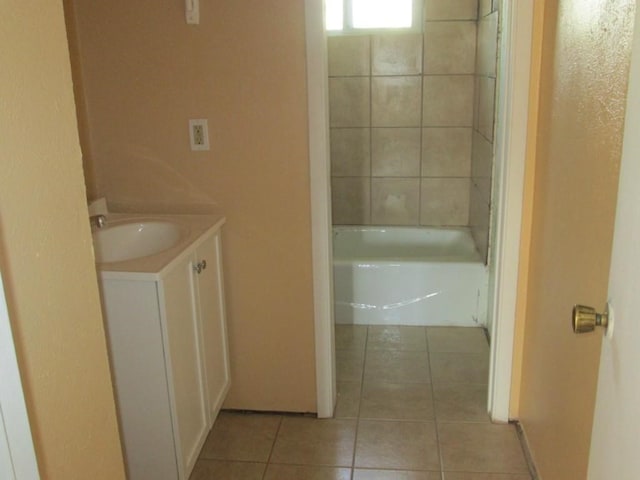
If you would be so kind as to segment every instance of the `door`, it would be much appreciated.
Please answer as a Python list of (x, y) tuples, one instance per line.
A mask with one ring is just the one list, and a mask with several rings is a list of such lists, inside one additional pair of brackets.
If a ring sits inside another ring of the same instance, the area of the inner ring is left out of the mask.
[(208, 395), (208, 409), (210, 426), (214, 422), (229, 389), (230, 383), (230, 375), (225, 314), (221, 254), (221, 234), (217, 232), (202, 243), (196, 250), (196, 263), (202, 265), (202, 269), (197, 276), (197, 290), (199, 310), (202, 327), (202, 346), (204, 354), (204, 370)]
[(535, 139), (535, 169), (532, 174), (531, 227), (527, 277), (522, 286), (526, 288), (526, 321), (524, 326), (519, 415), (541, 479), (549, 480), (582, 480), (587, 478), (593, 417), (597, 387), (601, 339), (596, 335), (574, 335), (570, 327), (571, 306), (578, 302), (600, 307), (606, 303), (616, 204), (616, 195), (621, 154), (635, 2), (627, 0), (590, 1), (580, 0), (537, 2), (539, 22), (535, 34), (542, 37), (535, 50), (540, 51), (538, 117), (531, 139)]
[(175, 445), (178, 458), (180, 478), (187, 478), (194, 466), (209, 429), (208, 415), (206, 401), (206, 390), (202, 368), (201, 329), (198, 315), (196, 283), (198, 277), (194, 269), (196, 263), (194, 254), (180, 262), (164, 277), (161, 283), (161, 297), (164, 301), (166, 327), (169, 356), (168, 374), (170, 381), (176, 418), (173, 423), (179, 434), (179, 445)]
[(609, 283), (609, 300), (613, 310), (614, 322), (611, 338), (604, 338), (602, 345), (588, 476), (589, 480), (603, 480), (612, 479), (623, 480), (640, 478), (640, 460), (637, 443), (640, 432), (640, 417), (637, 410), (640, 396), (640, 320), (637, 315), (640, 310), (640, 218), (640, 190), (637, 182), (640, 177), (640, 101), (640, 8), (636, 12), (636, 19), (629, 86), (621, 168)]

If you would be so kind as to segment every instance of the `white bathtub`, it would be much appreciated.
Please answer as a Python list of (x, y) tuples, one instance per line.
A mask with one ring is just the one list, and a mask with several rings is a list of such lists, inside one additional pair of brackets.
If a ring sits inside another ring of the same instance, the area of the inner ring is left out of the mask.
[(340, 226), (333, 229), (335, 319), (338, 324), (461, 326), (486, 325), (488, 273), (467, 228), (388, 227), (362, 227)]

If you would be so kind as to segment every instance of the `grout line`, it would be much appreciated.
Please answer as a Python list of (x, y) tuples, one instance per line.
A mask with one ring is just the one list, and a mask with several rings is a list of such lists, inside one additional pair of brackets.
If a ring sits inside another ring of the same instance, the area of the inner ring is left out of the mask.
[(514, 425), (516, 430), (517, 435), (526, 461), (530, 476), (532, 480), (539, 480), (538, 474), (529, 446), (526, 435), (522, 426), (518, 420), (509, 422), (509, 423)]
[[(369, 131), (369, 217), (365, 223), (369, 225), (374, 224), (373, 219), (373, 48), (372, 35), (368, 35), (367, 38), (369, 46), (369, 123), (368, 127)], [(366, 340), (365, 342), (365, 351), (366, 349)], [(367, 328), (367, 336), (368, 334), (368, 326)]]
[(432, 366), (431, 365), (431, 353), (429, 349), (429, 344), (427, 332), (427, 327), (425, 327), (425, 335), (426, 339), (427, 355), (429, 371), (431, 397), (433, 409), (433, 419), (434, 427), (436, 435), (436, 442), (438, 450), (438, 454), (440, 469), (440, 474), (441, 480), (444, 480), (444, 470), (442, 450), (440, 440), (437, 416), (437, 411), (436, 407), (434, 387)]
[(262, 479), (264, 480), (266, 478), (267, 472), (271, 463), (271, 461), (275, 447), (280, 431), (283, 422), (284, 416), (280, 416), (280, 418), (274, 439), (267, 460), (264, 472), (263, 473)]
[(351, 465), (351, 470), (350, 479), (353, 480), (355, 468), (355, 464), (356, 452), (359, 429), (361, 407), (364, 387), (365, 366), (366, 366), (367, 355), (369, 335), (369, 326), (366, 326), (365, 334), (364, 351), (362, 368), (362, 372), (360, 380), (360, 389), (358, 401), (358, 405), (356, 417), (355, 422), (355, 429), (353, 451)]

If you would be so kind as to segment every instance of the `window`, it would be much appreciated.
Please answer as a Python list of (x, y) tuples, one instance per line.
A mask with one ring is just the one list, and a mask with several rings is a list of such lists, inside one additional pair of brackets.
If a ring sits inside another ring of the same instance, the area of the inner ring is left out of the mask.
[(374, 30), (414, 30), (421, 31), (422, 9), (422, 0), (325, 0), (325, 16), (326, 28), (329, 34), (358, 33), (368, 33)]

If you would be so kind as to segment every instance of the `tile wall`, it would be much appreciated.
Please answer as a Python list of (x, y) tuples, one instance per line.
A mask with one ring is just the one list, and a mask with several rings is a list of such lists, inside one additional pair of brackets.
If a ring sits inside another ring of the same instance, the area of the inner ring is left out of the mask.
[(367, 36), (334, 36), (328, 38), (333, 224), (378, 225), (473, 226), (477, 244), (483, 253), (487, 248), (493, 127), (493, 100), (495, 88), (497, 16), (491, 0), (425, 0), (425, 25), (423, 34), (390, 34)]
[(388, 34), (368, 36), (335, 36), (328, 39), (333, 210), (334, 224), (431, 225), (468, 225), (471, 184), (471, 162), (478, 4), (476, 0), (426, 0), (424, 34)]
[(495, 99), (497, 64), (498, 17), (498, 0), (481, 0), (479, 7), (475, 87), (475, 97), (472, 145), (469, 223), (477, 248), (486, 257), (488, 252), (491, 194), (491, 181), (494, 152)]

